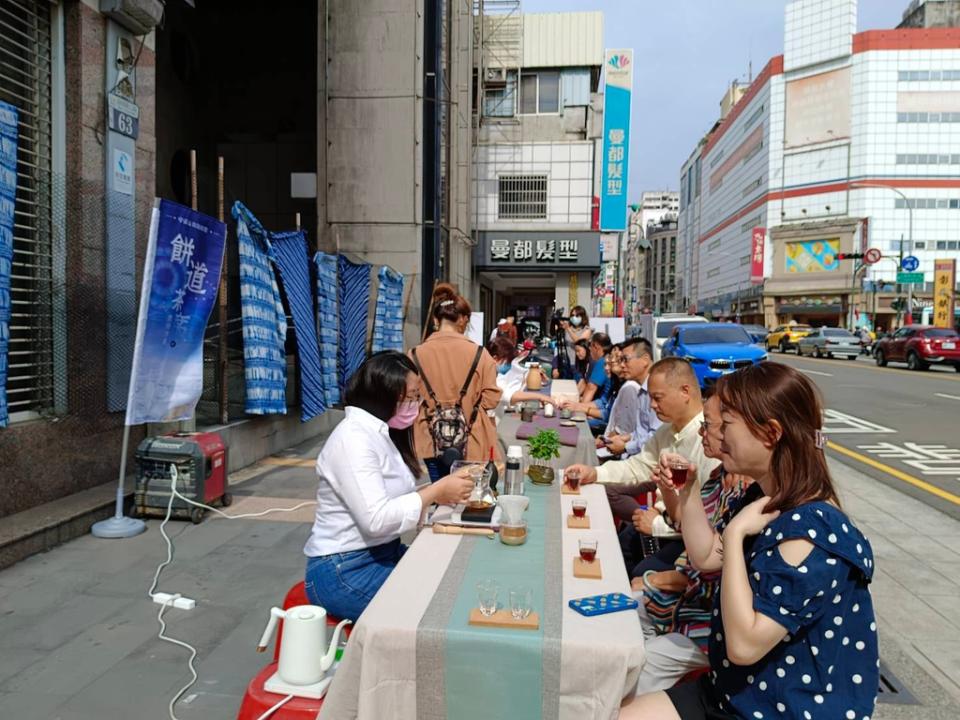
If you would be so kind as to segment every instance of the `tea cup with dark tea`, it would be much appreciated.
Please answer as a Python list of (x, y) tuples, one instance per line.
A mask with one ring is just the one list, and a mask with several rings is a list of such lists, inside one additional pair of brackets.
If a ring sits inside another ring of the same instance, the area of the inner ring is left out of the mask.
[(598, 540), (579, 540), (579, 551), (581, 560), (586, 563), (592, 563), (596, 557), (598, 546)]
[(676, 459), (670, 463), (670, 471), (673, 484), (679, 491), (686, 485), (689, 468), (689, 464), (686, 460)]
[(575, 469), (569, 469), (565, 471), (565, 481), (571, 490), (577, 490), (579, 487), (581, 478), (580, 471)]
[(585, 499), (576, 499), (572, 501), (572, 513), (575, 518), (582, 518), (586, 517), (587, 503)]

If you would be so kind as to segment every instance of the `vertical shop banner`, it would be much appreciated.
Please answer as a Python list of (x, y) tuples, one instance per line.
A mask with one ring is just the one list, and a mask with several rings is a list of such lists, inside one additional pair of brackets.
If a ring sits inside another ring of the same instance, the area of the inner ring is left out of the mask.
[(9, 364), (9, 326), (11, 315), (11, 279), (12, 273), (14, 212), (17, 182), (18, 111), (16, 107), (0, 100), (0, 427), (6, 427), (8, 423), (8, 407), (6, 393), (6, 383)]
[(762, 284), (764, 280), (764, 267), (765, 245), (766, 229), (763, 227), (756, 227), (752, 229), (751, 262), (751, 284)]
[(955, 320), (956, 284), (956, 259), (936, 259), (934, 263), (934, 302), (933, 323), (936, 327), (947, 328), (953, 328)]
[(601, 180), (600, 229), (604, 231), (626, 231), (631, 101), (633, 77), (633, 50), (606, 50), (604, 67), (605, 77), (603, 140), (601, 170)]
[(153, 208), (143, 281), (127, 408), (126, 425), (134, 425), (149, 422), (168, 422), (189, 419), (202, 393), (204, 332), (217, 295), (226, 234), (226, 224), (168, 200), (158, 200)]

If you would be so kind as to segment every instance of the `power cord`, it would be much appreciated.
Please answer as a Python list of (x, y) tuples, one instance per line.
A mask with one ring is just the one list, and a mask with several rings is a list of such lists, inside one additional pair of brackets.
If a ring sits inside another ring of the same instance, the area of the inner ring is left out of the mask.
[[(227, 519), (237, 519), (261, 517), (272, 512), (292, 512), (304, 507), (315, 504), (315, 501), (306, 501), (290, 508), (271, 508), (260, 512), (229, 515), (218, 509), (183, 496), (176, 488), (179, 473), (175, 464), (170, 464), (171, 491), (165, 516), (160, 526), (160, 532), (167, 546), (167, 558), (157, 566), (148, 594), (151, 600), (157, 601), (155, 590), (156, 590), (162, 570), (172, 562), (174, 555), (174, 547), (171, 539), (166, 532), (166, 526), (171, 518), (174, 496), (193, 506), (209, 510)], [(179, 720), (174, 712), (174, 706), (179, 700), (199, 679), (194, 664), (198, 651), (190, 644), (166, 635), (166, 624), (163, 617), (166, 610), (182, 597), (179, 592), (166, 597), (162, 602), (157, 619), (160, 625), (159, 639), (186, 649), (191, 653), (187, 663), (193, 678), (169, 701), (168, 710), (170, 720)], [(265, 720), (284, 704), (295, 696), (289, 695), (262, 714), (258, 720)]]

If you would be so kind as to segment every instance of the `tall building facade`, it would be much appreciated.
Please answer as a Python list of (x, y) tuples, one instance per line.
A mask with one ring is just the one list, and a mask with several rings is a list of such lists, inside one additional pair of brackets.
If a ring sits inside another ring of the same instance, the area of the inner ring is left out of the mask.
[[(666, 220), (675, 224), (680, 206), (680, 193), (673, 191), (664, 190), (643, 192), (639, 203), (632, 205), (628, 221), (628, 231), (621, 250), (620, 270), (625, 322), (628, 327), (636, 325), (643, 310), (655, 307), (657, 294), (663, 292), (666, 285), (650, 284), (654, 277), (659, 278), (659, 273), (648, 273), (649, 263), (658, 263), (661, 256), (652, 254), (653, 246), (649, 238), (650, 232), (656, 232), (661, 223)], [(672, 265), (669, 272), (671, 287), (675, 286), (675, 269)], [(677, 301), (674, 296), (671, 306)]]
[[(957, 257), (960, 222), (960, 28), (902, 29), (856, 33), (856, 0), (795, 0), (786, 7), (785, 54), (772, 59), (700, 149), (700, 195), (686, 196), (681, 211), (681, 256), (695, 258), (698, 310), (719, 317), (734, 317), (772, 325), (791, 320), (837, 325), (877, 325), (886, 328), (897, 321), (896, 293), (882, 291), (891, 288), (901, 251), (918, 256), (925, 283), (916, 287), (914, 312), (931, 301), (934, 258)], [(839, 253), (863, 252), (870, 246), (882, 250), (884, 260), (868, 268), (838, 257)], [(689, 161), (684, 176), (689, 185)]]
[(488, 332), (497, 319), (508, 313), (540, 323), (545, 330), (551, 309), (581, 305), (590, 309), (593, 279), (600, 266), (600, 236), (596, 208), (602, 126), (602, 95), (598, 92), (603, 58), (603, 14), (598, 12), (578, 13), (518, 14), (518, 2), (513, 9), (484, 17), (482, 51), (476, 52), (476, 72), (483, 77), (474, 151), (473, 212), (476, 243), (473, 258), (478, 286), (479, 309), (483, 309)]

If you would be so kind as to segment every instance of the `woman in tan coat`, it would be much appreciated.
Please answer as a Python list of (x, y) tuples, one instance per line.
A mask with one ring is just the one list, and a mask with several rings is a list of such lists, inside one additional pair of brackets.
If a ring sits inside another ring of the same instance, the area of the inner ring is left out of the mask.
[[(464, 448), (464, 460), (489, 460), (491, 447), (499, 458), (495, 421), (487, 412), (498, 405), (502, 393), (496, 382), (497, 371), (495, 362), (489, 353), (464, 335), (471, 313), (471, 305), (448, 284), (440, 284), (435, 289), (432, 301), (432, 319), (436, 331), (410, 353), (419, 367), (422, 403), (420, 413), (414, 427), (416, 454), (425, 461), (432, 480), (446, 475), (438, 460), (443, 448), (437, 449), (431, 432), (430, 420), (437, 412), (436, 402), (447, 408), (455, 405), (466, 382), (467, 389), (460, 406), (470, 430)], [(425, 380), (433, 391), (436, 403), (427, 388)], [(476, 359), (476, 368), (469, 373)]]

